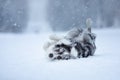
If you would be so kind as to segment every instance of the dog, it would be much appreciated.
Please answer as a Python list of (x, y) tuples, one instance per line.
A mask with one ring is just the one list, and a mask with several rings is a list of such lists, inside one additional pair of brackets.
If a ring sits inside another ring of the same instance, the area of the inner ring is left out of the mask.
[(72, 59), (81, 58), (81, 57), (85, 58), (89, 56), (93, 56), (95, 52), (96, 48), (95, 42), (96, 36), (93, 32), (92, 34), (91, 28), (91, 24), (92, 22), (90, 18), (86, 20), (86, 24), (87, 28), (86, 29), (76, 28), (70, 30), (65, 36), (61, 37), (55, 35), (51, 36), (50, 37), (51, 42), (46, 43), (44, 46), (44, 50), (48, 52), (48, 55), (49, 59), (54, 60), (65, 60)]

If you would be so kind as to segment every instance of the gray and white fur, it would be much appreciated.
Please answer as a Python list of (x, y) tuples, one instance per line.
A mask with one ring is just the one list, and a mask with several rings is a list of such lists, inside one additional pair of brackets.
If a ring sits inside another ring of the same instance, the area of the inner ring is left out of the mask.
[[(86, 24), (87, 28), (83, 30), (84, 29), (78, 28), (74, 28), (72, 29), (64, 36), (62, 38), (57, 36), (50, 36), (51, 42), (47, 43), (44, 47), (45, 50), (48, 51), (48, 57), (53, 60), (63, 60), (74, 59), (78, 58), (83, 57), (93, 56), (95, 52), (96, 48), (95, 42), (96, 36), (93, 32), (92, 34), (91, 27), (92, 21), (90, 18), (86, 20)], [(48, 50), (49, 48), (49, 52)]]

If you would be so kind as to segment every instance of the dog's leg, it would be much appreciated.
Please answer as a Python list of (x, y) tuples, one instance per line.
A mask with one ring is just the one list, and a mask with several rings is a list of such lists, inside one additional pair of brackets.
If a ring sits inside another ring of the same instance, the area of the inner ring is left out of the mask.
[(82, 57), (88, 57), (89, 55), (89, 50), (86, 46), (85, 49), (84, 47), (85, 51), (82, 55)]
[(83, 53), (83, 47), (82, 43), (76, 42), (75, 45), (76, 43), (75, 48), (77, 52), (77, 56), (76, 57), (80, 58)]

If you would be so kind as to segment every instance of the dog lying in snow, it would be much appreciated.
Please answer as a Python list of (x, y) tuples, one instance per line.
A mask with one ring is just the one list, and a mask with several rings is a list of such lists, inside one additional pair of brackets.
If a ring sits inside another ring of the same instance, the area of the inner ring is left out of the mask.
[(62, 60), (74, 59), (78, 58), (83, 57), (93, 56), (95, 52), (96, 48), (95, 42), (96, 36), (95, 34), (91, 32), (91, 19), (87, 19), (86, 22), (86, 26), (88, 27), (84, 30), (80, 28), (75, 28), (69, 31), (66, 36), (60, 37), (55, 35), (51, 36), (50, 37), (51, 42), (49, 42), (44, 45), (44, 49), (48, 54), (49, 59), (54, 60), (58, 59), (57, 60), (63, 59)]

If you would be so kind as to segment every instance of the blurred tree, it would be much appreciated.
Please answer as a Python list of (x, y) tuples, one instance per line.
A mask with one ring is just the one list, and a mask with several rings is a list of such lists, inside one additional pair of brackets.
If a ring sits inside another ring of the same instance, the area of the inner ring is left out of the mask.
[(48, 16), (49, 14), (48, 18), (54, 30), (66, 30), (70, 29), (74, 27), (85, 27), (85, 23), (86, 19), (90, 17), (95, 21), (96, 21), (95, 18), (96, 20), (98, 10), (96, 9), (99, 7), (95, 6), (99, 3), (95, 0), (68, 0), (70, 1), (66, 0), (51, 0), (50, 2), (49, 0), (48, 11)]
[(0, 32), (14, 32), (18, 33), (24, 31), (27, 21), (27, 2), (26, 1), (28, 0), (0, 0)]
[(120, 4), (120, 0), (50, 0), (48, 6), (48, 20), (49, 20), (51, 25), (54, 31), (55, 30), (66, 30), (70, 29), (74, 27), (85, 27), (85, 20), (90, 17), (91, 19), (92, 17), (92, 19), (94, 23), (93, 22), (93, 27), (97, 28), (102, 27), (110, 27), (114, 26), (115, 21), (117, 18), (120, 22), (120, 8), (119, 10)]

